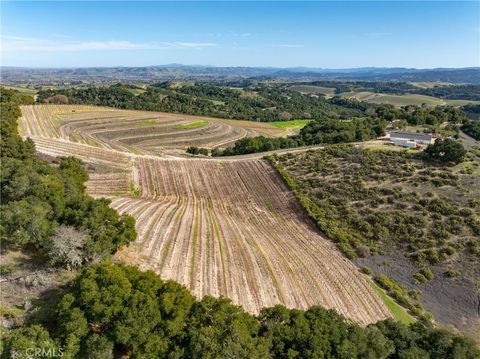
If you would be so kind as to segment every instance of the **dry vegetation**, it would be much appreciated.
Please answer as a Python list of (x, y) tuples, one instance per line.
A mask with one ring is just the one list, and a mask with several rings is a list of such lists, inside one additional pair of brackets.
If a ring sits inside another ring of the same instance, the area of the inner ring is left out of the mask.
[[(374, 322), (391, 316), (389, 310), (365, 278), (350, 261), (343, 257), (331, 242), (324, 239), (305, 217), (292, 193), (270, 165), (262, 159), (226, 160), (164, 158), (152, 155), (169, 146), (176, 146), (176, 139), (181, 143), (207, 143), (217, 145), (222, 142), (233, 140), (235, 131), (264, 131), (263, 125), (254, 123), (226, 125), (233, 121), (208, 119), (212, 132), (219, 126), (230, 128), (226, 134), (208, 135), (204, 127), (178, 130), (174, 128), (182, 121), (192, 121), (186, 116), (115, 110), (78, 106), (23, 106), (22, 133), (34, 137), (38, 151), (52, 155), (74, 155), (94, 164), (119, 167), (124, 170), (92, 174), (87, 185), (88, 191), (95, 196), (106, 196), (112, 199), (112, 207), (123, 213), (129, 213), (137, 219), (138, 241), (117, 253), (117, 258), (138, 265), (143, 269), (153, 269), (165, 279), (173, 279), (191, 289), (196, 296), (226, 296), (249, 311), (256, 313), (263, 307), (282, 303), (288, 307), (305, 308), (315, 304), (331, 308), (363, 324)], [(135, 126), (136, 122), (155, 119), (160, 125)], [(150, 155), (135, 154), (140, 149)], [(147, 133), (153, 137), (146, 141)]]
[(424, 310), (432, 313), (435, 321), (476, 338), (480, 330), (479, 312), (480, 304), (480, 269), (478, 265), (480, 253), (480, 177), (478, 173), (480, 154), (478, 147), (472, 146), (465, 162), (454, 167), (441, 166), (424, 161), (408, 151), (381, 150), (377, 147), (334, 146), (323, 150), (272, 157), (272, 161), (294, 190), (297, 196), (321, 230), (345, 252), (369, 273), (401, 304), (417, 316), (425, 315)]

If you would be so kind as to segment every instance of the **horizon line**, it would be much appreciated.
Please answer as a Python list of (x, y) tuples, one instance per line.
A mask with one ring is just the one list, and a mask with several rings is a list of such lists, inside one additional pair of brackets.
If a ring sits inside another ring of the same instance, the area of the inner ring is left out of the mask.
[(292, 66), (278, 66), (260, 65), (256, 66), (246, 65), (225, 65), (191, 64), (170, 63), (172, 64), (144, 65), (127, 65), (91, 66), (24, 66), (4, 65), (0, 65), (0, 69), (8, 68), (19, 69), (75, 69), (98, 68), (102, 69), (113, 68), (135, 68), (158, 67), (196, 67), (219, 68), (242, 68), (265, 69), (303, 69), (307, 70), (311, 69), (320, 70), (349, 70), (372, 69), (395, 69), (418, 70), (422, 70), (461, 69), (480, 69), (479, 65), (456, 67), (418, 67), (396, 66), (369, 66), (347, 67), (340, 67), (336, 68), (332, 67), (322, 67), (298, 65)]

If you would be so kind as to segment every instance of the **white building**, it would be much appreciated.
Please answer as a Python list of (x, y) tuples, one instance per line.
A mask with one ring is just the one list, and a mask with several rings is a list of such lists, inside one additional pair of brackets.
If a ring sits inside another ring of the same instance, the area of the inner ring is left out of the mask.
[(393, 131), (390, 135), (390, 141), (395, 145), (410, 148), (416, 148), (417, 146), (433, 144), (434, 140), (431, 134), (425, 134), (409, 132), (399, 131)]

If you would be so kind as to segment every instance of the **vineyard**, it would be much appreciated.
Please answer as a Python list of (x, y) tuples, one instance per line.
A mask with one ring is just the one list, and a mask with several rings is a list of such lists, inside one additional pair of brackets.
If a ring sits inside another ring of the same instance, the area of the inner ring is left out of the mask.
[[(184, 129), (176, 126), (183, 121), (188, 124), (188, 116), (114, 110), (82, 106), (48, 106), (22, 107), (21, 133), (34, 139), (40, 152), (52, 155), (75, 155), (87, 161), (118, 168), (114, 173), (92, 173), (86, 189), (94, 196), (112, 198), (111, 206), (121, 213), (131, 214), (136, 220), (138, 240), (116, 254), (117, 259), (137, 265), (142, 269), (152, 269), (166, 279), (172, 279), (186, 286), (199, 298), (205, 295), (226, 296), (252, 313), (258, 313), (263, 307), (281, 304), (294, 308), (305, 308), (317, 304), (334, 309), (357, 322), (368, 324), (391, 316), (390, 312), (365, 278), (350, 261), (343, 257), (333, 244), (322, 237), (306, 217), (291, 192), (270, 165), (262, 159), (228, 160), (192, 159), (153, 155), (167, 148), (181, 148), (192, 143), (217, 145), (255, 131), (262, 133), (266, 128), (255, 123), (228, 125), (232, 121), (208, 119), (207, 127), (194, 125)], [(280, 134), (274, 128), (270, 135)]]
[(286, 135), (286, 130), (263, 123), (230, 120), (164, 113), (121, 110), (89, 106), (65, 105), (36, 105), (22, 107), (22, 113), (20, 134), (34, 138), (55, 138), (88, 145), (126, 151), (138, 154), (162, 154), (169, 150), (184, 149), (190, 146), (195, 146), (211, 148), (229, 145), (242, 138), (248, 136), (264, 135), (269, 137)]

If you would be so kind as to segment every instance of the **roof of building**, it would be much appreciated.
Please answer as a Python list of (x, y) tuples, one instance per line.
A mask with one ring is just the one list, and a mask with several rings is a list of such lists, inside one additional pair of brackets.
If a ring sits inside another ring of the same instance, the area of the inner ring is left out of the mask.
[(424, 140), (429, 141), (432, 139), (432, 135), (430, 134), (415, 133), (411, 132), (401, 131), (394, 131), (390, 133), (390, 138), (397, 138), (415, 140)]

